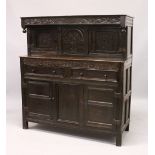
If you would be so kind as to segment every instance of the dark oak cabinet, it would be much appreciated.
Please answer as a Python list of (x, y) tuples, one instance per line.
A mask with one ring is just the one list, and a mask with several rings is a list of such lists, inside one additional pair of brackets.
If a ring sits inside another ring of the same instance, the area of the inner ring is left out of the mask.
[(116, 137), (116, 145), (120, 146), (122, 142), (122, 134), (124, 130), (129, 131), (130, 116), (131, 94), (132, 68), (132, 44), (133, 22), (133, 18), (125, 15), (101, 15), (99, 16), (68, 16), (46, 17), (25, 17), (21, 18), (23, 32), (27, 32), (28, 56), (20, 57), (21, 71), (22, 100), (23, 122), (23, 127), (24, 129), (28, 128), (28, 122), (32, 122), (48, 124), (54, 127), (69, 129), (81, 132), (85, 131), (86, 132), (102, 134), (109, 134)]

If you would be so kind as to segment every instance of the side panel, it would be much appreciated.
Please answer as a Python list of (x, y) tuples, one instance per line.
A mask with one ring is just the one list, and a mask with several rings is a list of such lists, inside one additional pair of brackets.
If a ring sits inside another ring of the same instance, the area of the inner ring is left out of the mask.
[(124, 97), (122, 109), (122, 130), (125, 130), (126, 126), (129, 126), (130, 118), (131, 101), (132, 83), (132, 62), (130, 58), (129, 60), (124, 63), (124, 67), (123, 76), (124, 76), (123, 81), (123, 93)]

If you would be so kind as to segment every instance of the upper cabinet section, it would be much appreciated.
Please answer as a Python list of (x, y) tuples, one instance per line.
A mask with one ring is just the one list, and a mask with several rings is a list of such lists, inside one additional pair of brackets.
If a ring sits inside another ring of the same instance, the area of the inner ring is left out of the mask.
[(112, 57), (127, 58), (132, 55), (132, 42), (133, 18), (129, 16), (123, 15), (98, 15), (94, 16), (66, 16), (44, 17), (22, 17), (21, 22), (24, 34), (27, 31), (28, 51), (28, 55), (40, 55), (40, 56), (48, 54), (54, 55), (87, 55), (105, 57)]

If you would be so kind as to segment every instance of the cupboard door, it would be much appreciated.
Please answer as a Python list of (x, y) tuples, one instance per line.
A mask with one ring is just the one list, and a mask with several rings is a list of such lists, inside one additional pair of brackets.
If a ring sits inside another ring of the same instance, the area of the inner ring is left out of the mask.
[(102, 128), (108, 129), (112, 129), (113, 124), (114, 110), (114, 104), (113, 106), (114, 100), (114, 92), (112, 89), (95, 87), (93, 86), (87, 86), (85, 92), (85, 125), (89, 127)]
[(58, 40), (58, 28), (54, 26), (50, 26), (50, 27), (45, 26), (41, 28), (40, 27), (28, 29), (28, 49), (30, 53), (31, 51), (31, 54), (36, 54), (40, 53), (45, 54), (45, 52), (52, 53), (57, 53), (55, 52), (59, 50), (58, 43), (59, 45)]
[(80, 114), (81, 116), (80, 110), (82, 102), (83, 96), (82, 98), (83, 92), (83, 90), (81, 86), (77, 84), (66, 84), (62, 83), (64, 84), (56, 84), (56, 91), (57, 91), (56, 95), (57, 113), (57, 121), (63, 123), (67, 124), (78, 125), (80, 124)]
[(41, 119), (53, 119), (53, 105), (52, 101), (53, 91), (53, 84), (49, 83), (50, 82), (36, 81), (31, 80), (27, 81), (27, 102), (28, 112), (28, 116), (33, 118), (35, 117)]
[(111, 55), (115, 54), (119, 54), (123, 55), (126, 50), (126, 32), (122, 32), (120, 28), (110, 28), (104, 27), (106, 28), (100, 27), (93, 27), (95, 28), (91, 28), (90, 31), (89, 48), (90, 54), (102, 54), (106, 56), (106, 54), (109, 54), (108, 57)]

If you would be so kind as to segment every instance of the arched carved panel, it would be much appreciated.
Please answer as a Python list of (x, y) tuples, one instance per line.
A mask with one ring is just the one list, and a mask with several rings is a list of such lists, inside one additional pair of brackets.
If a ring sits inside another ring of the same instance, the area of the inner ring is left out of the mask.
[(87, 53), (87, 46), (88, 46), (86, 42), (87, 40), (87, 35), (85, 30), (81, 28), (77, 28), (67, 27), (66, 28), (62, 28), (62, 49), (63, 53), (74, 54), (83, 54)]

